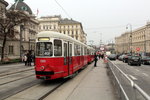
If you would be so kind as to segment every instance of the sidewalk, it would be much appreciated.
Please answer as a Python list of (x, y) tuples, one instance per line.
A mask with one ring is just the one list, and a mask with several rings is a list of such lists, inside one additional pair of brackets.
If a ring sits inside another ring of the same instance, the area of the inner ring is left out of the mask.
[(97, 63), (97, 67), (93, 67), (94, 65), (94, 63), (91, 64), (78, 75), (68, 82), (66, 83), (62, 86), (52, 93), (46, 98), (43, 100), (51, 100), (49, 99), (56, 100), (117, 100), (116, 96), (111, 84), (108, 76), (107, 75), (105, 65), (103, 62), (103, 60), (99, 60)]

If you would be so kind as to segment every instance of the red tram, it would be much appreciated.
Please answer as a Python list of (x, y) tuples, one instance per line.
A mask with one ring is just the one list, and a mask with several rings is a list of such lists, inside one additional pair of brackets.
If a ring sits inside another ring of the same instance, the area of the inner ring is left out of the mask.
[(42, 31), (44, 32), (40, 32), (37, 36), (36, 43), (36, 56), (35, 60), (36, 64), (35, 68), (36, 78), (39, 79), (49, 80), (63, 77), (67, 77), (71, 76), (86, 65), (94, 60), (94, 54), (95, 50), (92, 48), (76, 40), (69, 36), (65, 35), (61, 33), (49, 31)]

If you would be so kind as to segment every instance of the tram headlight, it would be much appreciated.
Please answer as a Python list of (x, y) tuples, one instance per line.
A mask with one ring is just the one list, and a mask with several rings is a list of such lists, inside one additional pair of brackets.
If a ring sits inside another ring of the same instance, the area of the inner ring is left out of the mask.
[(45, 66), (41, 66), (40, 69), (42, 72), (45, 68)]

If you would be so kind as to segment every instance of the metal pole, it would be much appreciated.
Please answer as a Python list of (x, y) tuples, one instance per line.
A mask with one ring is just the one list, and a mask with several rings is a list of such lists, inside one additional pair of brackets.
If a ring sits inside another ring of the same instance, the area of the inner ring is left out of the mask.
[(145, 29), (144, 38), (144, 55), (146, 55), (146, 31)]
[(132, 25), (130, 24), (127, 24), (126, 28), (128, 29), (128, 25), (130, 26), (130, 46), (131, 56), (132, 54)]
[(20, 59), (22, 56), (22, 35), (23, 29), (23, 25), (20, 25)]
[(29, 37), (29, 52), (30, 50), (30, 43), (31, 39)]

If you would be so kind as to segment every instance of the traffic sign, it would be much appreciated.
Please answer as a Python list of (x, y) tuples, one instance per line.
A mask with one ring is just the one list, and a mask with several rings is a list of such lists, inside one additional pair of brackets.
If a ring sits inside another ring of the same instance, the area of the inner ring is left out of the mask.
[(138, 47), (137, 46), (136, 51), (140, 51), (140, 48)]
[(102, 51), (105, 49), (102, 47), (99, 49)]

